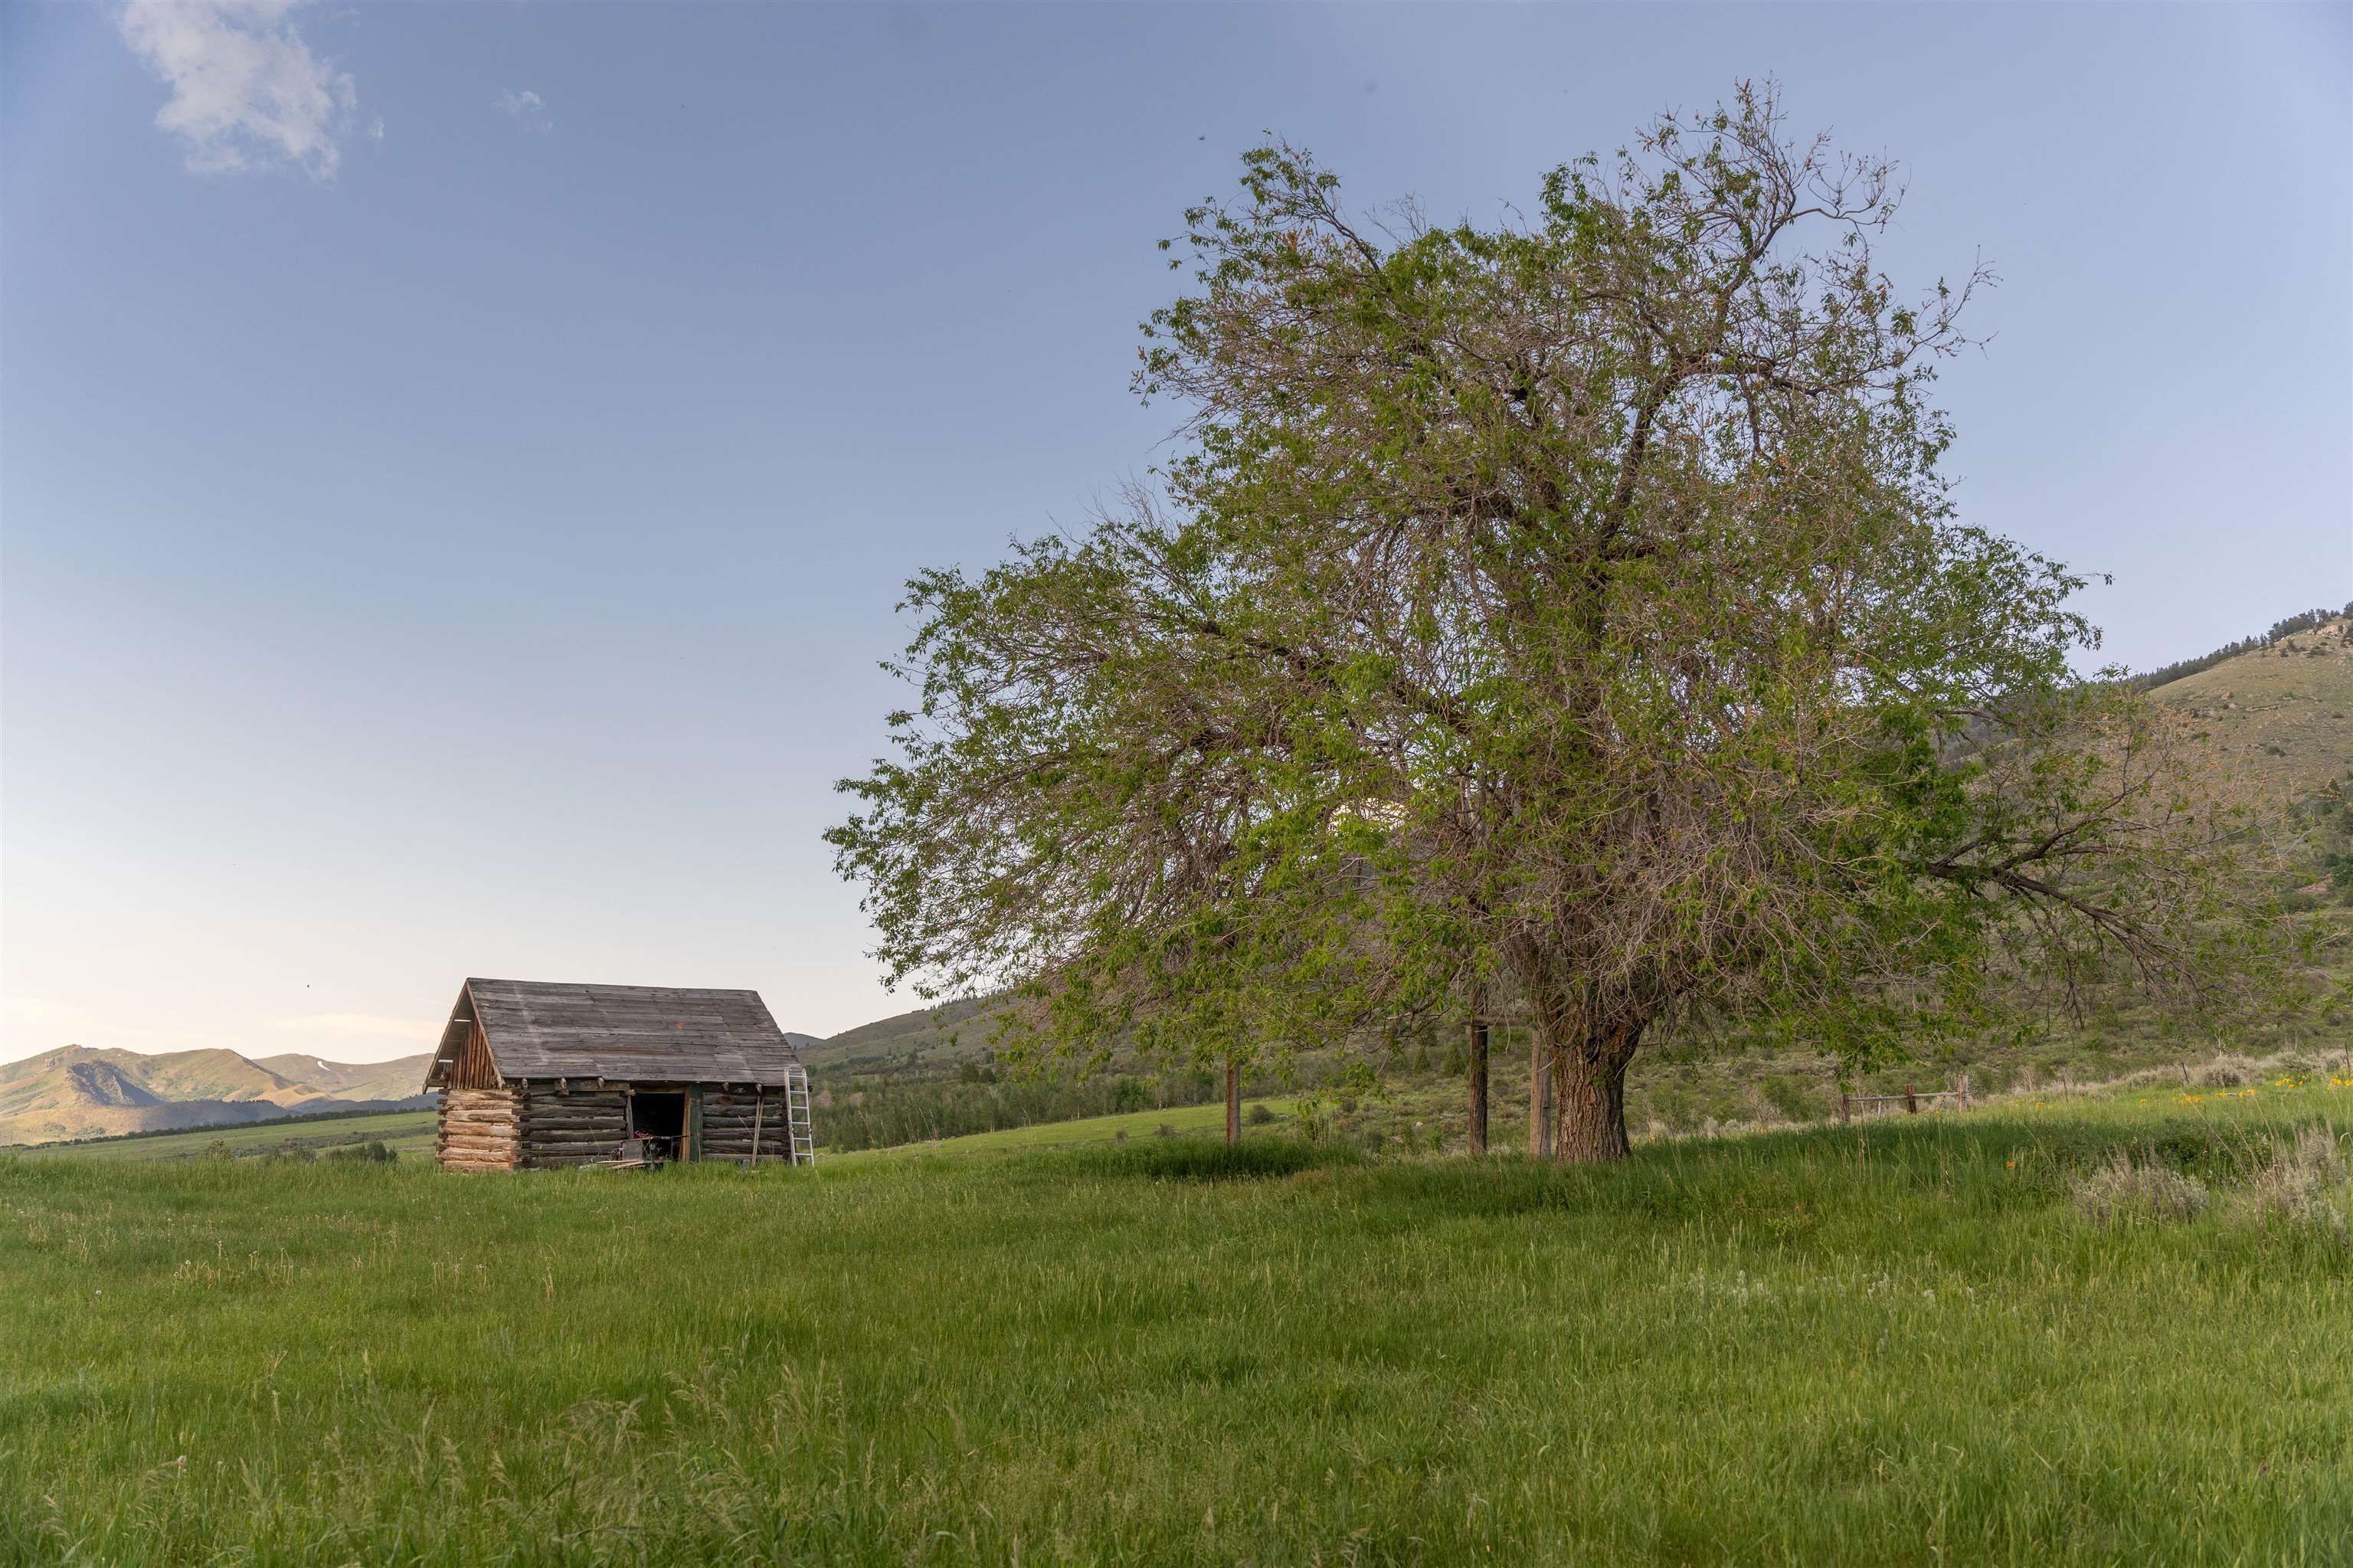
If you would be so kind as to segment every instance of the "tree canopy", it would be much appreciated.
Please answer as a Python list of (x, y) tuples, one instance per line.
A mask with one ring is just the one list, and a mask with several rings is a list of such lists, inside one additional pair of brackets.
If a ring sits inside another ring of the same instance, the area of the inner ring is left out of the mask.
[(1565, 1156), (1624, 1155), (1623, 1075), (1644, 1036), (1682, 1017), (1733, 1013), (1777, 1021), (1861, 1062), (1940, 1030), (1982, 1027), (2021, 971), (2079, 987), (2121, 969), (2179, 1001), (2212, 1006), (2229, 984), (2231, 815), (2162, 710), (2070, 669), (2097, 634), (2069, 605), (2078, 576), (1959, 516), (1939, 464), (1953, 433), (1927, 396), (1984, 269), (1902, 298), (1873, 259), (1901, 192), (1893, 165), (1788, 139), (1769, 87), (1709, 112), (1661, 118), (1627, 151), (1553, 170), (1532, 213), (1501, 227), (1435, 226), (1409, 206), (1361, 219), (1308, 154), (1280, 143), (1247, 154), (1238, 199), (1193, 208), (1171, 260), (1190, 284), (1147, 323), (1135, 390), (1182, 410), (1180, 455), (1080, 531), (1022, 544), (987, 571), (927, 570), (908, 591), (920, 630), (898, 669), (921, 693), (832, 838), (842, 873), (863, 883), (891, 973), (935, 993), (1009, 988), (1008, 1049), (1096, 1053), (1115, 1039), (1206, 1060), (1249, 1060), (1434, 1008), (1480, 984), (1514, 996), (1550, 1051)]

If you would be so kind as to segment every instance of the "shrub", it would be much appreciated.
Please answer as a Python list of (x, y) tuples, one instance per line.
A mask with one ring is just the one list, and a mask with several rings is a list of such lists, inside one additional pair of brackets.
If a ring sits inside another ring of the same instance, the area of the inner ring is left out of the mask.
[(1276, 1118), (1275, 1114), (1268, 1105), (1261, 1101), (1253, 1103), (1250, 1108), (1246, 1118), (1252, 1126), (1263, 1126), (1273, 1122)]
[(2196, 1219), (2207, 1207), (2210, 1196), (2204, 1182), (2152, 1160), (2136, 1164), (2127, 1151), (2118, 1150), (2108, 1164), (2070, 1184), (2076, 1211), (2092, 1223), (2105, 1224), (2139, 1221), (2177, 1222)]
[(1765, 1077), (1757, 1085), (1763, 1097), (1782, 1118), (1795, 1122), (1819, 1119), (1823, 1112), (1812, 1086), (1794, 1075), (1776, 1075)]
[(324, 1157), (330, 1160), (350, 1163), (372, 1164), (393, 1163), (398, 1156), (380, 1139), (373, 1139), (363, 1143), (331, 1151)]
[(1311, 1146), (1321, 1145), (1330, 1139), (1333, 1129), (1333, 1119), (1321, 1097), (1312, 1094), (1297, 1103), (1294, 1115), (1302, 1139)]
[(2189, 1069), (2188, 1081), (2191, 1086), (2200, 1087), (2235, 1087), (2247, 1086), (2259, 1082), (2263, 1075), (2262, 1065), (2243, 1055), (2224, 1054)]
[(2337, 1198), (2347, 1181), (2347, 1165), (2335, 1136), (2327, 1127), (2317, 1125), (2304, 1128), (2293, 1141), (2277, 1142), (2270, 1162), (2251, 1178), (2238, 1195), (2249, 1217), (2316, 1230), (2343, 1245), (2353, 1245), (2353, 1227)]

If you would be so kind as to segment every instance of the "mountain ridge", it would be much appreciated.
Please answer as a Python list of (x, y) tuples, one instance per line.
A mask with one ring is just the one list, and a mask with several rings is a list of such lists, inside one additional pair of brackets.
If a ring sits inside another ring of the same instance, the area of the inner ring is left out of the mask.
[(279, 1056), (258, 1062), (223, 1046), (156, 1054), (70, 1044), (0, 1066), (0, 1146), (262, 1119), (306, 1111), (423, 1106), (430, 1099), (419, 1092), (430, 1054), (375, 1064), (340, 1064), (311, 1056)]
[[(427, 1107), (434, 1100), (421, 1087), (432, 1057), (429, 1052), (377, 1063), (340, 1063), (308, 1053), (284, 1053), (255, 1059), (221, 1046), (154, 1054), (71, 1044), (0, 1065), (0, 1147), (255, 1121), (317, 1112)], [(788, 1033), (786, 1038), (804, 1050), (820, 1044), (818, 1036)]]

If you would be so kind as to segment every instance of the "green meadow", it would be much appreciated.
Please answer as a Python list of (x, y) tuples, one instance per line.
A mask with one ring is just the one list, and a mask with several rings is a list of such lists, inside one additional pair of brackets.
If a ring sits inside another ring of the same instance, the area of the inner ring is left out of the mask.
[(121, 1161), (197, 1159), (222, 1156), (244, 1158), (272, 1154), (311, 1157), (371, 1142), (381, 1142), (398, 1157), (430, 1160), (435, 1145), (435, 1113), (429, 1109), (249, 1124), (230, 1124), (67, 1143), (32, 1145), (6, 1152), (28, 1159), (76, 1158)]
[[(1452, 1157), (1374, 1160), (1262, 1124), (1239, 1151), (1157, 1126), (1217, 1109), (1145, 1113), (1079, 1147), (1046, 1148), (1048, 1128), (792, 1170), (451, 1177), (424, 1163), (0, 1158), (0, 1562), (57, 1563), (2291, 1563), (2353, 1562), (2353, 1275), (2341, 1164), (2320, 1208), (2293, 1214), (2260, 1202), (2284, 1140), (2353, 1131), (2353, 1084), (2316, 1076), (2242, 1089), (2021, 1100), (1960, 1116), (1644, 1146), (1626, 1167), (1582, 1171)], [(2087, 1218), (2080, 1195), (2123, 1151), (2141, 1171), (2211, 1196), (2197, 1213)]]

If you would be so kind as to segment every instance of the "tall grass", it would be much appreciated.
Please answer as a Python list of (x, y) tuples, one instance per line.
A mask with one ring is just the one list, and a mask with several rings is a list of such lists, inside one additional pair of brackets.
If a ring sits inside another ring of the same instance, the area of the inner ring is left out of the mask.
[(1221, 1086), (1206, 1075), (1173, 1075), (1164, 1081), (1150, 1082), (1126, 1075), (1103, 1075), (1083, 1079), (860, 1081), (855, 1088), (831, 1095), (814, 1118), (820, 1149), (839, 1152), (900, 1145), (1144, 1109), (1199, 1105), (1221, 1095)]
[(1234, 1152), (1177, 1139), (981, 1161), (872, 1160), (809, 1173), (703, 1169), (464, 1179), (414, 1166), (0, 1160), (0, 1562), (151, 1563), (2073, 1563), (2346, 1562), (2353, 1530), (2353, 1258), (2327, 1231), (2220, 1202), (2196, 1220), (2119, 1226), (2086, 1222), (2070, 1195), (2123, 1151), (2226, 1192), (2251, 1191), (2284, 1157), (2323, 1172), (2353, 1097), (2314, 1091), (2191, 1107), (2087, 1105), (1645, 1149), (1628, 1167), (1594, 1172), (1455, 1160), (1388, 1162), (1268, 1140)]

